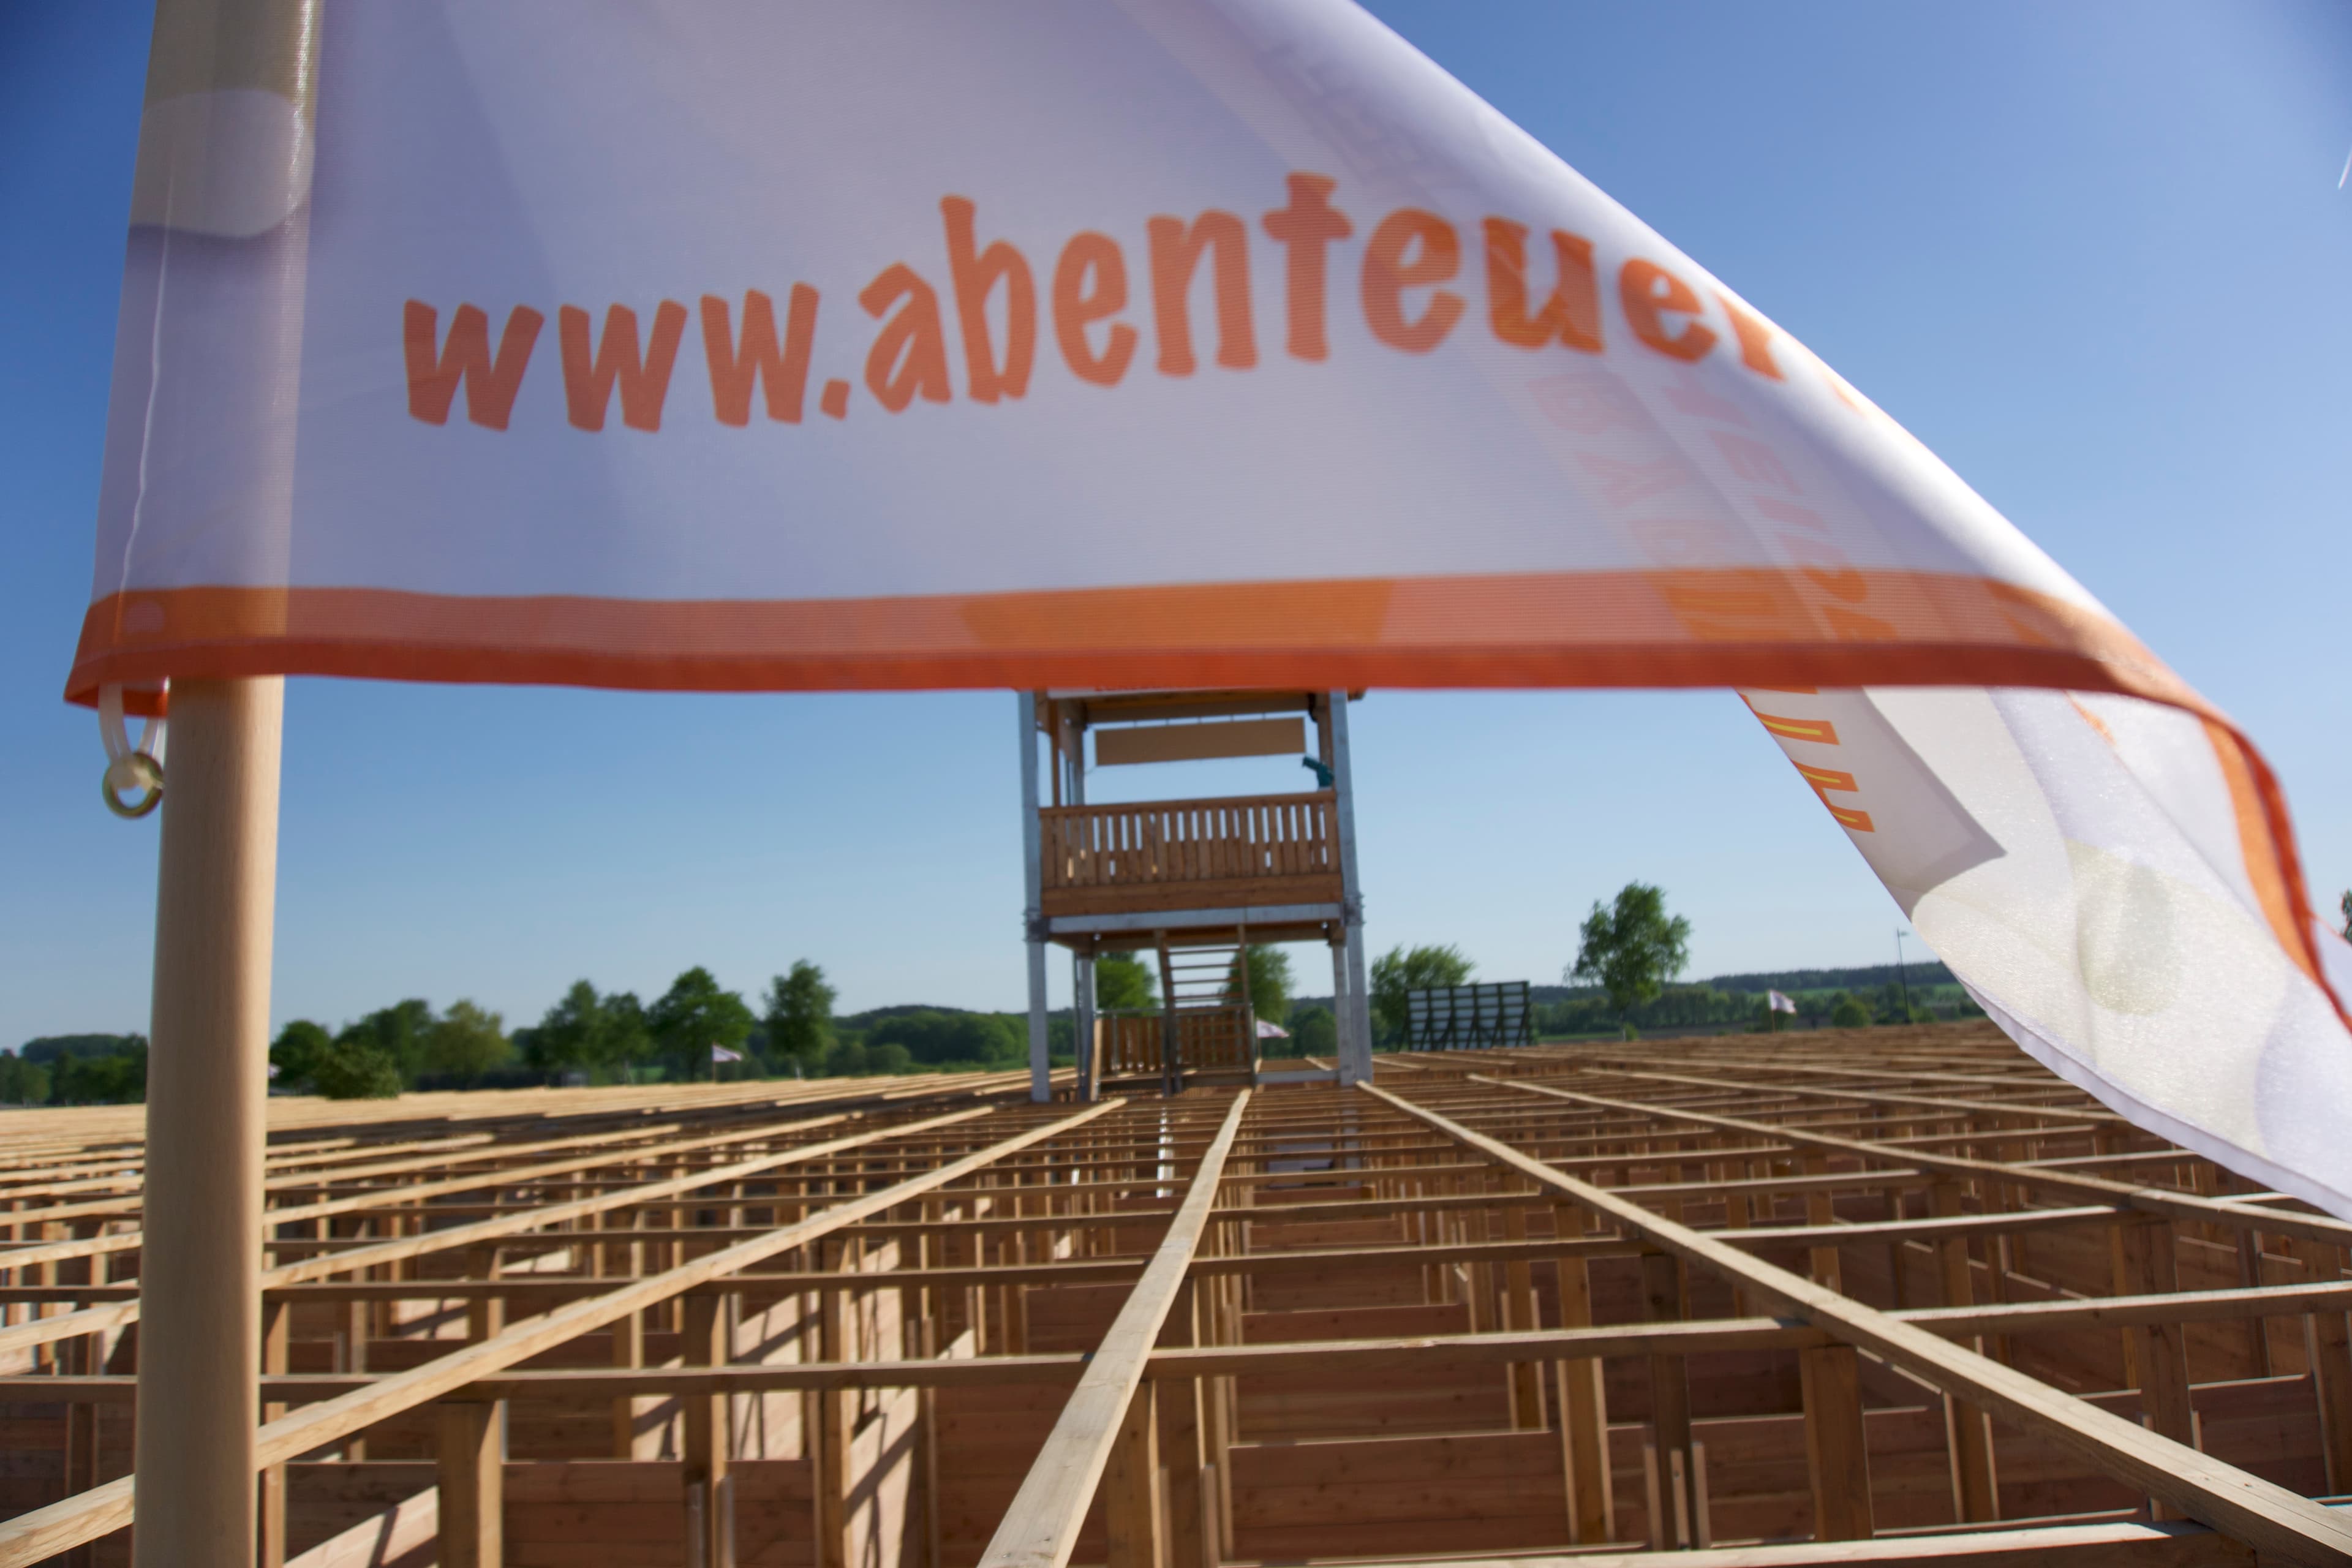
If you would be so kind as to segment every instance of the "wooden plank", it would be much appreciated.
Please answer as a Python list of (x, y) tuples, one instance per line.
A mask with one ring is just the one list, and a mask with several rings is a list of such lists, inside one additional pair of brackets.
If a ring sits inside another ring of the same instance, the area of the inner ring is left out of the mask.
[(1190, 1263), (1217, 1203), (1223, 1169), (1253, 1096), (1246, 1089), (1236, 1094), (1215, 1139), (1202, 1154), (1182, 1202), (1148, 1267), (1102, 1341), (1039, 1456), (982, 1557), (982, 1568), (1065, 1568), (1160, 1331), (1185, 1280)]
[[(1837, 1338), (1915, 1373), (1936, 1386), (2043, 1435), (2116, 1477), (2285, 1562), (2305, 1564), (2352, 1564), (2352, 1521), (2288, 1490), (2127, 1422), (1860, 1302), (1845, 1298), (1652, 1212), (1617, 1194), (1555, 1171), (1519, 1152), (1368, 1083), (1359, 1089), (1555, 1192), (1601, 1213), (1649, 1241), (1740, 1284), (1766, 1301), (1779, 1302)], [(1535, 1083), (1477, 1078), (1474, 1082), (1582, 1102), (1593, 1099)]]

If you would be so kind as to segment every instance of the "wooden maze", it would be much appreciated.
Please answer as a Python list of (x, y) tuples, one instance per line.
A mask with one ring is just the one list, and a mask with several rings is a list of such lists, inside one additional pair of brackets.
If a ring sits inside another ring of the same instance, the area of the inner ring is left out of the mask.
[[(261, 1447), (265, 1563), (875, 1568), (1201, 1568), (1218, 1563), (1528, 1560), (1682, 1550), (1692, 1563), (2322, 1563), (2352, 1558), (2352, 1517), (2315, 1500), (2352, 1489), (2351, 1230), (2133, 1129), (1978, 1025), (1380, 1058), (1374, 1086), (1306, 1085), (1030, 1104), (1026, 1076), (415, 1097), (389, 1106), (272, 1105)], [(125, 1561), (137, 1362), (139, 1121), (135, 1111), (16, 1113), (0, 1121), (5, 1447), (0, 1563)]]

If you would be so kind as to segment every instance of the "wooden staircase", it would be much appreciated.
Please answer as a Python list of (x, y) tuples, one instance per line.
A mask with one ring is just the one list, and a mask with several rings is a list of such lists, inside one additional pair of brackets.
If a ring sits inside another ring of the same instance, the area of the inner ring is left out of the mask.
[(1157, 944), (1162, 1005), (1157, 1013), (1104, 1014), (1096, 1023), (1097, 1081), (1104, 1088), (1156, 1085), (1163, 1093), (1175, 1094), (1194, 1084), (1256, 1085), (1258, 1070), (1256, 1027), (1244, 955), (1247, 933), (1244, 930), (1235, 940), (1188, 944), (1161, 931)]

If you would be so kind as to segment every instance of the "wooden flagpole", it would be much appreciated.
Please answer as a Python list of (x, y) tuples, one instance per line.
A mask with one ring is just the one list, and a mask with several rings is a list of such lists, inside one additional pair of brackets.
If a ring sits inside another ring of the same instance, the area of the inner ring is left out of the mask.
[(174, 683), (170, 700), (171, 751), (163, 818), (150, 1049), (138, 1367), (136, 1568), (251, 1568), (254, 1550), (265, 1121), (283, 679), (269, 679)]

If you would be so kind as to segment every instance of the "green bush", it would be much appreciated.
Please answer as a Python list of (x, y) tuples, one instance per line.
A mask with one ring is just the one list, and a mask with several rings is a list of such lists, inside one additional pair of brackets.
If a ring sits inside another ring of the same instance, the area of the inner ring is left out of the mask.
[(312, 1061), (310, 1076), (310, 1087), (320, 1096), (336, 1100), (390, 1099), (398, 1097), (403, 1088), (402, 1073), (392, 1054), (358, 1035), (349, 1031)]

